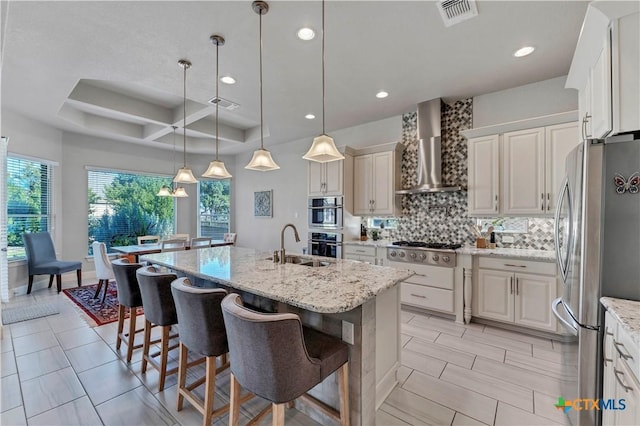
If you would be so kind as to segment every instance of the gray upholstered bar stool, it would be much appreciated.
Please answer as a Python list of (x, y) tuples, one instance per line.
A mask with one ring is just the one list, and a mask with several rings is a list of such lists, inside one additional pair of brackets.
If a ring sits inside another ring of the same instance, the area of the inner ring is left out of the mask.
[[(253, 393), (272, 402), (271, 406), (262, 411), (253, 421), (257, 421), (271, 409), (274, 426), (284, 424), (284, 409), (286, 404), (300, 397), (311, 403), (319, 404), (325, 412), (340, 421), (341, 425), (349, 425), (348, 362), (348, 346), (339, 339), (302, 326), (300, 319), (297, 315), (289, 313), (264, 314), (250, 310), (243, 306), (239, 294), (230, 294), (223, 299), (222, 308), (227, 333), (231, 363), (231, 403), (229, 425), (234, 426), (238, 424), (241, 386)], [(340, 407), (339, 413), (305, 393), (311, 389), (335, 371), (337, 372)]]
[[(178, 323), (175, 305), (171, 291), (171, 282), (178, 278), (175, 274), (160, 272), (155, 266), (145, 266), (138, 269), (136, 273), (140, 289), (145, 316), (145, 320), (142, 363), (141, 369), (142, 373), (146, 373), (148, 363), (159, 372), (159, 391), (163, 391), (166, 375), (177, 373), (177, 367), (167, 371), (168, 352), (178, 347), (178, 343), (170, 346), (170, 340), (178, 337), (178, 334), (170, 334), (171, 326)], [(151, 329), (153, 325), (161, 327), (162, 332), (160, 340), (161, 350), (153, 354), (149, 353), (151, 343)], [(154, 358), (160, 356), (159, 362)]]
[[(118, 329), (117, 334), (116, 349), (119, 350), (123, 341), (127, 346), (127, 352), (126, 359), (128, 363), (131, 362), (133, 350), (143, 347), (142, 343), (135, 345), (135, 337), (136, 333), (144, 331), (144, 328), (136, 329), (137, 308), (142, 306), (142, 300), (136, 275), (136, 271), (144, 265), (137, 263), (131, 263), (125, 258), (121, 259), (117, 259), (111, 262), (116, 283), (119, 306), (118, 311)], [(128, 333), (123, 333), (126, 309), (129, 308), (130, 315), (129, 328)]]
[[(207, 426), (211, 424), (212, 419), (227, 412), (229, 408), (229, 403), (214, 411), (215, 380), (217, 374), (229, 368), (227, 356), (228, 350), (227, 339), (221, 307), (221, 302), (227, 294), (226, 290), (218, 288), (199, 288), (192, 285), (188, 278), (179, 278), (171, 284), (180, 330), (180, 347), (178, 381), (177, 411), (182, 411), (184, 398), (203, 414), (203, 425)], [(188, 351), (194, 352), (205, 357), (206, 361), (206, 373), (204, 377), (188, 385), (186, 383)], [(204, 402), (191, 391), (204, 383), (205, 387)], [(220, 367), (216, 368), (216, 360), (220, 356)]]

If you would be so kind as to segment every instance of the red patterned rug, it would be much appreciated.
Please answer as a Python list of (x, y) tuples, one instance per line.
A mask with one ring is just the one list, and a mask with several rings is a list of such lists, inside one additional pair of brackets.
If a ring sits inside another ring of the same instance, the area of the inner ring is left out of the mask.
[[(117, 298), (117, 292), (116, 283), (113, 281), (109, 283), (107, 295), (103, 304), (102, 297), (104, 289), (100, 290), (100, 294), (97, 298), (93, 298), (98, 284), (79, 287), (75, 287), (63, 290), (63, 293), (68, 297), (86, 313), (90, 317), (95, 321), (98, 326), (114, 322), (118, 320), (118, 310), (119, 304)], [(139, 308), (138, 314), (142, 314), (142, 308)], [(128, 309), (126, 316), (128, 319)]]

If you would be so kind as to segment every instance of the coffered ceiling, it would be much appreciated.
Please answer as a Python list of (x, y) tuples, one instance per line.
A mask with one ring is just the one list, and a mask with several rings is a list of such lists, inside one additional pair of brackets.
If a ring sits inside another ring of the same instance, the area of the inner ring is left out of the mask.
[[(226, 44), (220, 47), (220, 74), (233, 76), (237, 81), (234, 85), (220, 84), (220, 96), (238, 105), (234, 110), (220, 109), (221, 154), (232, 154), (254, 150), (259, 143), (258, 17), (248, 1), (2, 1), (2, 109), (9, 109), (65, 130), (168, 149), (173, 149), (172, 125), (183, 126), (181, 57), (194, 63), (187, 75), (187, 150), (194, 153), (213, 152), (214, 106), (207, 102), (215, 96), (215, 46), (209, 42), (209, 36), (217, 33), (226, 37)], [(587, 4), (582, 1), (477, 1), (478, 17), (446, 28), (433, 1), (326, 1), (326, 123), (328, 132), (415, 110), (416, 103), (438, 97), (458, 99), (508, 88), (567, 74)], [(317, 1), (273, 1), (263, 20), (265, 147), (317, 135), (321, 130), (321, 3)], [(305, 43), (296, 37), (297, 30), (306, 25), (317, 32), (316, 38)], [(511, 54), (525, 44), (537, 47), (533, 55), (518, 59)], [(382, 89), (390, 93), (386, 99), (376, 99), (375, 94)], [(315, 120), (304, 119), (308, 112), (317, 115)], [(178, 145), (182, 134), (178, 129)]]

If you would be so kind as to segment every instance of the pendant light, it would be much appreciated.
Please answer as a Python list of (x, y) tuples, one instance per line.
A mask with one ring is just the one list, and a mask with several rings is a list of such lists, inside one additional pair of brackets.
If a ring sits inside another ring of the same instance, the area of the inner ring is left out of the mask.
[(262, 16), (268, 12), (269, 6), (265, 1), (257, 0), (252, 3), (252, 7), (255, 13), (259, 14), (260, 54), (260, 126), (261, 140), (260, 149), (255, 151), (249, 164), (244, 168), (247, 169), (261, 171), (267, 171), (281, 169), (273, 160), (269, 151), (264, 149), (263, 142), (264, 137), (263, 124), (263, 99), (262, 76)]
[[(169, 196), (177, 198), (181, 198), (188, 197), (188, 194), (184, 188), (185, 187), (178, 186), (172, 182), (172, 187), (170, 193), (169, 191)], [(173, 152), (172, 150), (173, 156), (173, 165), (172, 170), (175, 170), (175, 156), (176, 134), (177, 126), (173, 125), (175, 126), (171, 126), (173, 130)]]
[(215, 105), (216, 113), (215, 122), (216, 144), (216, 153), (215, 160), (210, 163), (208, 169), (203, 173), (202, 177), (206, 178), (223, 179), (231, 178), (232, 176), (227, 170), (223, 162), (218, 159), (219, 142), (218, 131), (219, 103), (219, 96), (218, 92), (219, 88), (219, 46), (224, 45), (225, 39), (219, 35), (211, 35), (210, 40), (216, 47), (216, 107)]
[(322, 134), (314, 138), (312, 145), (308, 151), (303, 157), (304, 159), (322, 163), (339, 160), (343, 160), (345, 158), (337, 149), (333, 139), (325, 133), (325, 26), (324, 22), (325, 10), (325, 4), (324, 0), (322, 2), (322, 88)]
[(177, 62), (184, 69), (183, 84), (183, 115), (184, 119), (183, 126), (183, 167), (179, 169), (173, 181), (177, 183), (192, 184), (198, 182), (191, 171), (187, 166), (186, 159), (186, 125), (187, 127), (186, 118), (186, 77), (187, 71), (192, 65), (190, 61), (185, 59), (182, 59)]

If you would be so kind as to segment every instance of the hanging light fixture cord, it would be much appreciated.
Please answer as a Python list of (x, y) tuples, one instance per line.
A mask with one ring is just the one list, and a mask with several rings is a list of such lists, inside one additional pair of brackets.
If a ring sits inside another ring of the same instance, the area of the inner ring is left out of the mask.
[(188, 65), (189, 64), (185, 63), (183, 65), (184, 74), (183, 72), (183, 120), (184, 118), (183, 127), (183, 158), (184, 168), (186, 168), (186, 77)]
[(264, 134), (263, 127), (263, 90), (262, 86), (263, 76), (262, 53), (262, 10), (260, 10), (259, 15), (259, 45), (260, 43), (259, 50), (260, 54), (259, 63), (260, 68), (259, 72), (260, 86), (260, 117), (261, 139), (261, 149), (263, 149), (263, 138)]
[[(173, 130), (173, 141), (172, 160), (172, 171), (174, 174), (176, 169), (175, 166), (175, 152), (176, 138), (176, 134), (177, 126), (173, 125), (175, 126), (171, 126)], [(174, 185), (175, 186), (174, 182), (171, 183), (172, 191), (172, 192), (175, 191)]]
[(322, 134), (325, 134), (325, 4), (324, 0), (322, 2)]
[(220, 100), (219, 95), (219, 42), (216, 42), (216, 101), (217, 99), (216, 106), (216, 118), (215, 122), (216, 140), (216, 156), (215, 158), (217, 162), (218, 160), (219, 141), (218, 134), (218, 126), (219, 104)]

